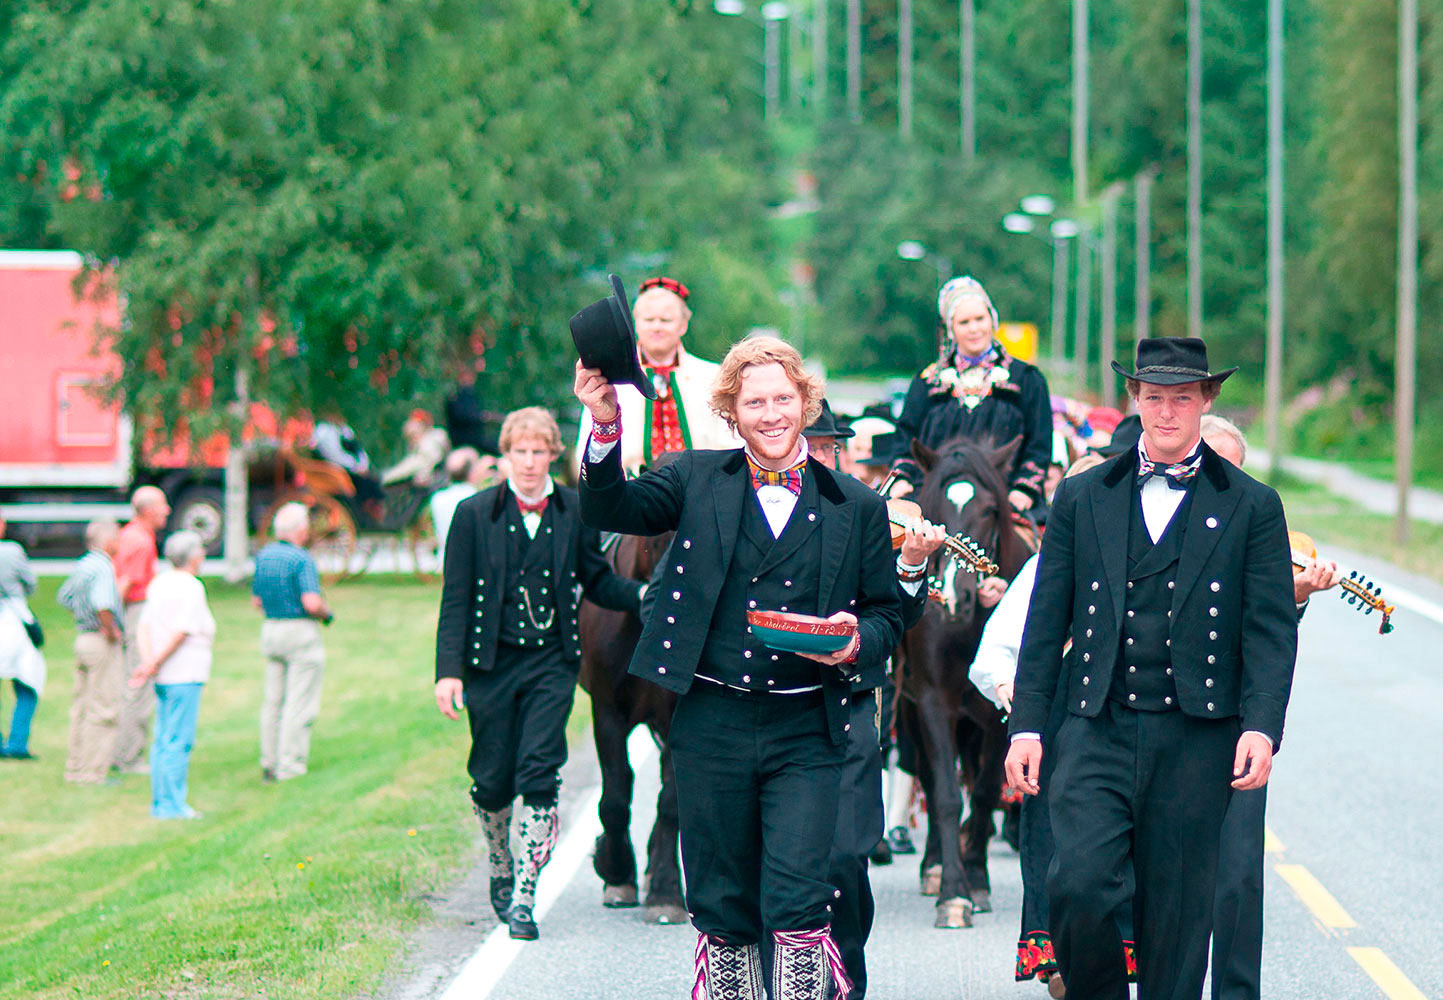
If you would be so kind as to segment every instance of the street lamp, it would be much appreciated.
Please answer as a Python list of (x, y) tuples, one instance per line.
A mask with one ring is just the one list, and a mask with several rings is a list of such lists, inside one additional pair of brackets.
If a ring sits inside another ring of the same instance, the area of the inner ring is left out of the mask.
[(1079, 224), (1073, 220), (1064, 218), (1053, 219), (1048, 227), (1048, 235), (1044, 237), (1035, 232), (1039, 219), (1051, 216), (1057, 209), (1056, 200), (1047, 194), (1034, 194), (1023, 197), (1019, 203), (1020, 211), (1006, 214), (1002, 220), (1003, 228), (1009, 233), (1033, 236), (1051, 245), (1053, 252), (1050, 346), (1049, 351), (1054, 364), (1060, 365), (1064, 361), (1067, 286), (1068, 272), (1068, 241), (1078, 236), (1080, 229)]
[(1022, 212), (1032, 216), (1049, 216), (1053, 214), (1056, 208), (1055, 200), (1050, 196), (1043, 194), (1036, 194), (1023, 197), (1018, 204)]
[(911, 261), (921, 261), (931, 264), (937, 272), (939, 289), (945, 283), (951, 275), (951, 261), (947, 257), (931, 253), (925, 245), (919, 241), (908, 240), (897, 244), (897, 254), (900, 259)]
[(1022, 235), (1031, 234), (1035, 227), (1035, 221), (1030, 215), (1017, 212), (1004, 215), (1002, 222), (1003, 228), (1010, 233)]
[[(773, 120), (780, 101), (780, 22), (789, 18), (791, 13), (789, 5), (781, 0), (771, 0), (760, 5), (760, 15), (762, 22), (764, 51), (763, 62), (764, 120)], [(745, 15), (747, 8), (745, 0), (713, 0), (713, 11), (722, 16), (736, 17)]]

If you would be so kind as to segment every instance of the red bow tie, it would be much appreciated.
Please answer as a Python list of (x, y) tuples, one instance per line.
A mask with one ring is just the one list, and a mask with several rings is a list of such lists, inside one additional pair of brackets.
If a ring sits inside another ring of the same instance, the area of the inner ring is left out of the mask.
[(805, 466), (805, 460), (790, 468), (779, 472), (766, 469), (757, 465), (748, 457), (753, 488), (759, 490), (764, 486), (782, 486), (796, 495), (800, 495), (802, 484), (802, 477)]
[(520, 512), (523, 516), (532, 513), (539, 514), (544, 513), (548, 503), (548, 497), (542, 497), (539, 501), (531, 502), (523, 499), (517, 495), (516, 499)]

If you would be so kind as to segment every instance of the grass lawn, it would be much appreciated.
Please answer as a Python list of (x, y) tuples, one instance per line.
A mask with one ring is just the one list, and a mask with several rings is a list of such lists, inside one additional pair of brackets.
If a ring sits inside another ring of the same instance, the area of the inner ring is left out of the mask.
[(1327, 558), (1327, 543), (1333, 543), (1372, 554), (1425, 577), (1443, 583), (1443, 525), (1414, 521), (1411, 527), (1411, 539), (1405, 547), (1394, 541), (1394, 518), (1361, 510), (1350, 501), (1288, 475), (1282, 475), (1276, 485), (1284, 502), (1289, 527), (1313, 535), (1323, 556)]
[[(406, 932), (426, 917), (431, 894), (458, 876), (477, 856), (464, 761), (468, 738), (464, 723), (441, 719), (431, 696), (438, 583), (375, 579), (345, 584), (330, 591), (338, 622), (324, 633), (328, 655), (322, 712), (314, 730), (310, 774), (296, 781), (266, 786), (259, 781), (258, 726), (263, 669), (258, 650), (259, 616), (249, 607), (248, 590), (207, 582), (219, 628), (213, 676), (204, 693), (190, 775), (190, 803), (205, 815), (198, 821), (156, 822), (149, 817), (149, 778), (129, 775), (120, 787), (75, 787), (62, 781), (72, 678), (70, 646), (74, 631), (53, 598), (59, 580), (45, 580), (32, 604), (46, 628), (49, 678), (34, 723), (31, 745), (38, 762), (0, 762), (0, 835), (7, 871), (0, 885), (0, 989), (5, 997), (330, 998), (363, 996), (396, 961)], [(569, 731), (583, 731), (589, 715), (581, 694)], [(0, 718), (7, 727), (13, 699), (7, 683)]]

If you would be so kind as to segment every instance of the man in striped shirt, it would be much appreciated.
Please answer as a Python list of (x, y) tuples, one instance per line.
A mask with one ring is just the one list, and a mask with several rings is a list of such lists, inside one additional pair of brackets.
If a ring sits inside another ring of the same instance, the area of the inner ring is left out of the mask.
[(57, 599), (74, 617), (77, 633), (74, 645), (76, 660), (74, 694), (70, 716), (69, 747), (64, 779), (77, 784), (102, 784), (106, 779), (114, 749), (125, 682), (122, 653), (123, 610), (112, 561), (120, 528), (112, 519), (91, 521), (85, 532), (88, 551), (58, 592)]

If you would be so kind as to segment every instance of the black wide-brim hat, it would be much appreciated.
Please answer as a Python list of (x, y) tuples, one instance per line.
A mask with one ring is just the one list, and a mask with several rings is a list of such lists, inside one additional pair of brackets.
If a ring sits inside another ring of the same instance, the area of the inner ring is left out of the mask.
[(855, 431), (843, 424), (839, 423), (827, 400), (823, 398), (821, 411), (817, 419), (803, 431), (803, 437), (830, 437), (838, 440), (851, 438), (855, 436)]
[(1116, 361), (1111, 362), (1113, 369), (1121, 375), (1149, 384), (1174, 385), (1196, 382), (1211, 382), (1220, 383), (1237, 371), (1237, 367), (1214, 373), (1209, 370), (1206, 346), (1201, 338), (1156, 337), (1143, 339), (1137, 343), (1136, 372), (1128, 372)]
[(612, 385), (633, 384), (647, 399), (658, 399), (657, 389), (641, 367), (631, 311), (624, 287), (616, 274), (609, 274), (613, 295), (586, 306), (570, 318), (569, 325), (573, 341), (584, 366), (599, 370)]
[(1110, 457), (1136, 448), (1142, 433), (1141, 417), (1135, 413), (1123, 418), (1114, 430), (1109, 444), (1089, 450), (1104, 457)]

